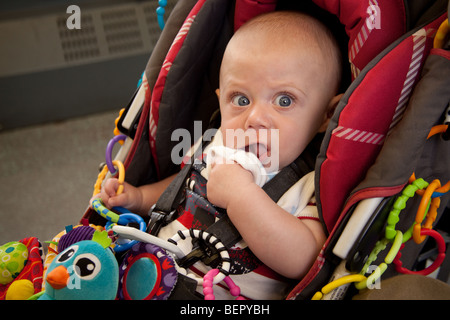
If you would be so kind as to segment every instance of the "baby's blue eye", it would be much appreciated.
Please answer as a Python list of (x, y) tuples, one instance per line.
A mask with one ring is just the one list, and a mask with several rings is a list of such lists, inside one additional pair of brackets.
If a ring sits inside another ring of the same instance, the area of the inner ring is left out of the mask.
[(246, 106), (250, 104), (250, 100), (246, 97), (243, 95), (237, 95), (232, 98), (232, 103), (239, 106)]
[(285, 107), (289, 107), (292, 103), (292, 98), (286, 95), (280, 95), (276, 97), (275, 102), (278, 106)]

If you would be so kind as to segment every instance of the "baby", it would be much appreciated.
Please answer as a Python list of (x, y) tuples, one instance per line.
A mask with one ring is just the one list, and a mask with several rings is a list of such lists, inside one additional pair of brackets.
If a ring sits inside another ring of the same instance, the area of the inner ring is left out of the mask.
[[(250, 150), (252, 145), (258, 146), (253, 152), (269, 171), (275, 171), (267, 159), (277, 159), (278, 169), (288, 166), (300, 155), (317, 133), (325, 131), (340, 97), (337, 93), (341, 76), (339, 49), (330, 32), (318, 21), (301, 13), (291, 12), (275, 12), (256, 17), (241, 27), (230, 40), (223, 57), (217, 94), (220, 102), (221, 126), (208, 148), (222, 146), (234, 149)], [(314, 204), (314, 172), (306, 175), (299, 181), (276, 203), (255, 182), (254, 175), (237, 162), (212, 160), (205, 157), (210, 169), (201, 173), (207, 179), (206, 192), (208, 201), (215, 206), (225, 209), (230, 219), (243, 238), (241, 247), (248, 247), (264, 267), (258, 267), (239, 275), (231, 276), (241, 289), (244, 296), (254, 299), (279, 299), (286, 295), (289, 285), (288, 279), (300, 279), (306, 274), (317, 256), (326, 239), (325, 233)], [(107, 179), (100, 196), (107, 207), (122, 206), (139, 213), (146, 214), (173, 178), (173, 176), (154, 184), (137, 187), (126, 184), (122, 194), (116, 195), (118, 184), (116, 179)], [(158, 236), (166, 239), (172, 236), (181, 228), (190, 228), (180, 218), (162, 229)], [(229, 132), (254, 132), (253, 139), (244, 139), (243, 145), (231, 138)], [(273, 139), (274, 131), (278, 137)]]

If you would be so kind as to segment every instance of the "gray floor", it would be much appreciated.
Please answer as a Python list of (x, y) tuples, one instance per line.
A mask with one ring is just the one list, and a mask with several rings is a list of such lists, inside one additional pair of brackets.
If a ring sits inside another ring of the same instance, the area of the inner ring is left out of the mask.
[(10, 241), (16, 241), (29, 236), (37, 237), (45, 246), (44, 242), (50, 240), (67, 225), (77, 224), (88, 205), (98, 173), (99, 164), (104, 160), (107, 143), (113, 137), (114, 121), (118, 115), (118, 111), (113, 111), (81, 118), (71, 119), (66, 121), (19, 129), (0, 133), (0, 245)]

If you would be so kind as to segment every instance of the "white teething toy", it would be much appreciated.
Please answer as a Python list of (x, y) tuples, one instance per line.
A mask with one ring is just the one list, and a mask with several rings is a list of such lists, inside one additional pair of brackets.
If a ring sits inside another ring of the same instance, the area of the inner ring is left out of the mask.
[(214, 146), (209, 149), (207, 153), (207, 166), (206, 168), (208, 177), (210, 172), (212, 164), (216, 161), (221, 161), (225, 163), (229, 163), (236, 162), (244, 168), (252, 173), (254, 181), (257, 185), (261, 187), (267, 182), (268, 178), (267, 172), (261, 162), (255, 154), (239, 149), (233, 149), (228, 147), (222, 146)]

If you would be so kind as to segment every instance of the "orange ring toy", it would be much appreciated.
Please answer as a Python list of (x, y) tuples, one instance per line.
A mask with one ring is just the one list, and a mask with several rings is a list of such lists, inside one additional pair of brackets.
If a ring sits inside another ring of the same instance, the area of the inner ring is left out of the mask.
[[(413, 229), (413, 237), (414, 241), (418, 244), (422, 243), (426, 237), (425, 235), (421, 235), (422, 223), (429, 202), (434, 191), (441, 187), (440, 181), (436, 179), (428, 185), (423, 195), (416, 215), (414, 228)], [(425, 229), (431, 229), (432, 225), (436, 218), (437, 210), (440, 205), (440, 198), (436, 197), (431, 200), (431, 205), (429, 211), (426, 216), (426, 220), (424, 226)]]

